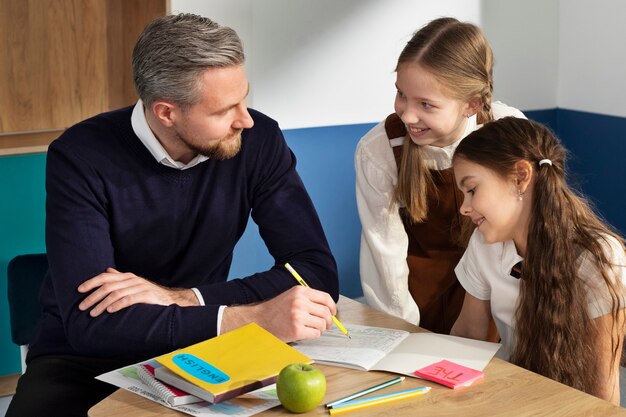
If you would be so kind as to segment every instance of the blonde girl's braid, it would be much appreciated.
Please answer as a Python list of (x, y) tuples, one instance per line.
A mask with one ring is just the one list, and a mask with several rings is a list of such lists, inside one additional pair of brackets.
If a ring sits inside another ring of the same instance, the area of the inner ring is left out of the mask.
[(493, 84), (490, 79), (487, 84), (481, 92), (480, 97), (481, 95), (482, 106), (481, 110), (477, 114), (477, 123), (481, 125), (494, 120), (492, 109), (492, 100), (493, 88)]
[(493, 52), (487, 43), (481, 46), (482, 52), (484, 56), (484, 72), (482, 75), (482, 87), (479, 94), (482, 102), (482, 107), (477, 116), (477, 124), (484, 124), (494, 120), (492, 109), (493, 89)]

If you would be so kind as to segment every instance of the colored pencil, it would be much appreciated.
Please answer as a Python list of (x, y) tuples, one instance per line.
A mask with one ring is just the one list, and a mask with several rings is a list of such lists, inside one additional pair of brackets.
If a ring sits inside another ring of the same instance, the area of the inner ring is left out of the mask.
[(404, 381), (405, 377), (398, 377), (379, 384), (357, 392), (341, 398), (327, 404), (326, 405), (327, 408), (333, 408), (337, 405), (357, 398), (376, 391), (381, 389), (395, 384)]
[(330, 415), (334, 415), (350, 411), (357, 410), (374, 406), (389, 403), (395, 401), (406, 399), (425, 394), (430, 391), (431, 387), (418, 387), (420, 388), (415, 388), (377, 396), (363, 399), (359, 399), (342, 403), (329, 410)]

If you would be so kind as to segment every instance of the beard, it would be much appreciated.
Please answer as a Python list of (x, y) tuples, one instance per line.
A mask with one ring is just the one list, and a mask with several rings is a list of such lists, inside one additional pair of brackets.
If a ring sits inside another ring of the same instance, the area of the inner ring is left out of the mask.
[(238, 154), (241, 148), (241, 139), (242, 129), (237, 129), (220, 139), (216, 144), (203, 146), (195, 143), (177, 131), (175, 133), (178, 139), (184, 143), (187, 147), (198, 154), (205, 156), (212, 159), (221, 160), (229, 159)]

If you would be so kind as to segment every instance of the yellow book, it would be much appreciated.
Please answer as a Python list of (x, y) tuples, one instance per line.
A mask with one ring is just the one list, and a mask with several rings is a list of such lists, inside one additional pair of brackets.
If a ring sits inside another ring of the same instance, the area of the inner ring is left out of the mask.
[(275, 382), (278, 374), (285, 366), (294, 363), (313, 363), (312, 359), (288, 345), (255, 323), (251, 323), (221, 335), (156, 358), (163, 367), (155, 369), (155, 377), (173, 386), (210, 402), (215, 403), (252, 391)]

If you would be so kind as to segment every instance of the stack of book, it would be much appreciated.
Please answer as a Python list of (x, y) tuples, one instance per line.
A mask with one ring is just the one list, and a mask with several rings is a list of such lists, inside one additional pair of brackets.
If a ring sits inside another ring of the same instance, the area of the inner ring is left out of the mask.
[(154, 376), (161, 381), (211, 403), (217, 403), (274, 383), (280, 371), (286, 366), (293, 363), (313, 363), (312, 359), (288, 345), (255, 323), (251, 323), (232, 331), (156, 358), (156, 361), (162, 365), (154, 370)]

